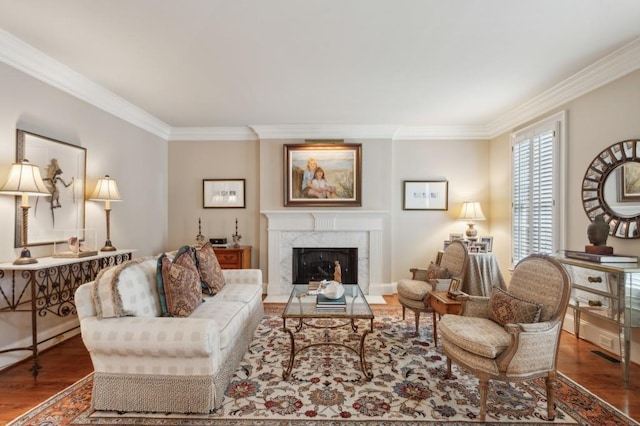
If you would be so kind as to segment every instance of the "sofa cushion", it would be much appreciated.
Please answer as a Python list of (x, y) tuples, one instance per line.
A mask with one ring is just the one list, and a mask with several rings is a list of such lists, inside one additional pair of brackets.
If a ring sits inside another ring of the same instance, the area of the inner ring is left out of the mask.
[(542, 305), (524, 301), (511, 295), (498, 287), (493, 287), (489, 301), (488, 314), (488, 318), (503, 326), (507, 324), (528, 323), (533, 323), (539, 321)]
[(93, 283), (92, 294), (98, 319), (125, 316), (159, 316), (161, 311), (160, 303), (155, 284), (155, 259), (147, 257), (127, 261), (120, 264), (100, 271)]
[(204, 292), (211, 295), (215, 295), (225, 286), (226, 282), (220, 265), (215, 254), (213, 247), (208, 241), (204, 246), (196, 251), (196, 265), (198, 269)]
[(205, 296), (204, 301), (189, 318), (201, 318), (210, 320), (215, 322), (220, 337), (220, 341), (219, 345), (221, 350), (234, 343), (249, 317), (250, 310), (246, 303), (236, 301), (222, 300), (217, 297)]

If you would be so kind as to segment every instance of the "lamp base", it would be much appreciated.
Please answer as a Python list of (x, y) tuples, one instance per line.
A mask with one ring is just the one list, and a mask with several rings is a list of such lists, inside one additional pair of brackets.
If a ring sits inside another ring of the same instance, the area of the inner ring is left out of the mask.
[(114, 251), (118, 250), (116, 248), (112, 246), (112, 244), (110, 240), (107, 240), (104, 247), (99, 250), (102, 251)]
[(23, 248), (20, 257), (16, 259), (13, 263), (15, 265), (24, 265), (38, 263), (37, 259), (31, 256), (30, 250), (26, 249), (28, 248)]
[(468, 227), (465, 233), (466, 235), (467, 240), (474, 241), (476, 241), (478, 232), (477, 231), (474, 227), (474, 223), (468, 223)]

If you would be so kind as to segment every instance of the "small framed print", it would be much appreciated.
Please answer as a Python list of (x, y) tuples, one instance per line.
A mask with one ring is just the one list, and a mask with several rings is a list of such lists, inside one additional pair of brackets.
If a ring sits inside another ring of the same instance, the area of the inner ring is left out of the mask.
[(460, 279), (454, 277), (454, 278), (451, 279), (450, 285), (448, 291), (449, 294), (455, 294), (460, 291), (460, 286), (461, 282)]
[(451, 243), (451, 241), (449, 240), (445, 240), (444, 243), (444, 245), (443, 249), (446, 250)]
[(487, 247), (486, 243), (482, 242), (477, 242), (472, 246), (477, 248), (477, 253), (486, 253), (487, 251)]
[(403, 210), (448, 210), (448, 181), (404, 181), (403, 202)]
[(485, 236), (480, 238), (480, 242), (485, 244), (486, 246), (486, 251), (488, 252), (492, 252), (493, 238), (492, 236)]
[(479, 246), (475, 245), (473, 245), (468, 247), (469, 253), (479, 253), (480, 251), (480, 250)]
[(449, 240), (452, 241), (459, 240), (463, 240), (463, 234), (461, 233), (450, 233)]
[(203, 179), (203, 208), (246, 208), (245, 185), (245, 179)]

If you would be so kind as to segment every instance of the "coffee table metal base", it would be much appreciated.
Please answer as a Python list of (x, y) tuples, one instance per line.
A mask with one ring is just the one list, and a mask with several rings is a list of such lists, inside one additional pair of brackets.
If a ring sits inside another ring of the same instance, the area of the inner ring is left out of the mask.
[(359, 355), (360, 369), (368, 380), (373, 379), (373, 374), (368, 367), (365, 358), (365, 339), (368, 334), (373, 331), (373, 319), (370, 320), (370, 327), (364, 331), (360, 338), (359, 346), (357, 349), (339, 342), (331, 342), (329, 339), (329, 329), (334, 329), (351, 325), (352, 331), (357, 332), (358, 328), (355, 319), (351, 319), (337, 325), (331, 326), (317, 326), (312, 322), (305, 322), (301, 317), (295, 327), (295, 332), (300, 332), (304, 325), (314, 328), (325, 328), (325, 341), (313, 343), (296, 349), (295, 342), (295, 336), (293, 331), (287, 327), (287, 319), (283, 317), (283, 330), (289, 334), (291, 346), (290, 357), (287, 367), (283, 373), (283, 379), (287, 380), (291, 374), (295, 360), (296, 355), (302, 351), (315, 346), (337, 346), (346, 348)]

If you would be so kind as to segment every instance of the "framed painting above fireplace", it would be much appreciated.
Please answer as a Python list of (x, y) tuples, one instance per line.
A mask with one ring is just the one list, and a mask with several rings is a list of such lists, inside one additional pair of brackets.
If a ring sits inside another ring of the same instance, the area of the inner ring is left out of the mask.
[(333, 144), (311, 143), (307, 144), (294, 144), (284, 145), (285, 184), (284, 206), (322, 207), (361, 206), (362, 146), (357, 144), (331, 143)]

